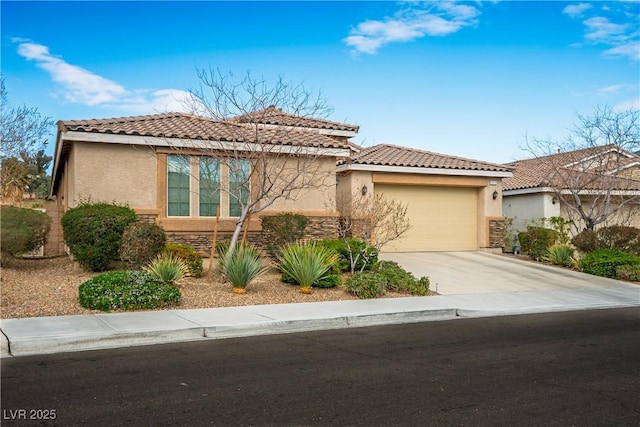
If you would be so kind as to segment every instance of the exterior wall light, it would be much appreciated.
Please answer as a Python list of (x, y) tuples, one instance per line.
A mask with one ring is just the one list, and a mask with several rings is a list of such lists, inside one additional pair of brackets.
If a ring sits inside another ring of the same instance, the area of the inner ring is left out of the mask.
[(497, 190), (493, 192), (492, 197), (495, 201), (497, 199), (499, 194), (498, 194)]
[(361, 190), (362, 195), (366, 195), (368, 191), (368, 189), (366, 185), (363, 185), (362, 189)]
[(554, 196), (551, 201), (554, 206), (557, 202), (557, 198)]

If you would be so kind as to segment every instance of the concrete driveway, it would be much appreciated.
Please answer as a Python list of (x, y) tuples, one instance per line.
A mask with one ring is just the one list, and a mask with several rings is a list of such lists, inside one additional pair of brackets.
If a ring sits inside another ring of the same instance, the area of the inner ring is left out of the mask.
[(542, 290), (561, 290), (590, 287), (607, 288), (616, 287), (624, 283), (619, 281), (590, 275), (570, 270), (502, 255), (480, 252), (422, 252), (418, 253), (382, 253), (379, 259), (395, 261), (408, 271), (412, 272), (416, 277), (429, 276), (432, 290), (444, 295)]

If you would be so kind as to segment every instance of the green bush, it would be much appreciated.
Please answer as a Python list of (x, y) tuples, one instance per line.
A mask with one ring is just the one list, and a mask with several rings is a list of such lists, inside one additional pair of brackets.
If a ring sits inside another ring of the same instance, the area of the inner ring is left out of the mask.
[(337, 254), (328, 248), (314, 242), (304, 245), (287, 245), (278, 259), (278, 267), (280, 271), (302, 287), (310, 287), (318, 281), (324, 278), (327, 274), (331, 274), (331, 266), (337, 263)]
[(394, 290), (402, 292), (408, 292), (414, 295), (426, 296), (429, 291), (430, 282), (428, 277), (423, 277), (418, 280), (414, 275), (408, 272), (395, 262), (391, 261), (381, 261), (376, 271), (386, 278), (386, 290)]
[(126, 206), (104, 203), (84, 203), (65, 212), (61, 219), (65, 242), (76, 260), (83, 266), (93, 271), (102, 271), (107, 269), (112, 261), (118, 258), (123, 233), (128, 225), (136, 221), (136, 215), (134, 211)]
[(280, 257), (285, 246), (289, 244), (295, 243), (304, 237), (304, 231), (308, 223), (308, 219), (305, 215), (290, 213), (284, 213), (275, 215), (261, 217), (262, 232), (262, 236), (267, 252), (272, 259), (276, 260)]
[(582, 253), (587, 253), (598, 249), (597, 235), (595, 231), (591, 230), (584, 230), (578, 234), (571, 239), (571, 243)]
[(640, 256), (640, 229), (635, 227), (619, 226), (615, 225), (601, 228), (597, 230), (597, 239), (598, 249), (612, 249), (635, 254)]
[(129, 225), (125, 230), (123, 234), (120, 250), (120, 258), (133, 268), (138, 268), (149, 263), (162, 252), (166, 244), (166, 235), (164, 229), (160, 226), (154, 223), (136, 222)]
[(347, 279), (345, 284), (346, 290), (361, 299), (365, 299), (376, 298), (385, 294), (386, 292), (386, 278), (382, 273), (371, 271), (364, 271), (360, 272), (356, 272)]
[(548, 262), (552, 264), (561, 266), (568, 267), (572, 266), (574, 256), (574, 252), (573, 248), (568, 245), (564, 244), (555, 244), (548, 248), (542, 258), (542, 260)]
[(522, 232), (518, 234), (518, 239), (521, 245), (522, 252), (528, 254), (530, 258), (534, 259), (539, 261), (545, 253), (547, 249), (555, 243), (558, 237), (558, 234), (555, 230), (547, 228), (528, 226), (526, 232)]
[(185, 261), (189, 269), (188, 276), (198, 277), (202, 277), (203, 265), (202, 256), (192, 247), (190, 245), (177, 243), (168, 243), (165, 247), (164, 252), (172, 253)]
[(617, 278), (617, 269), (622, 266), (629, 266), (634, 268), (640, 265), (640, 256), (616, 250), (608, 249), (599, 249), (584, 255), (581, 259), (582, 272), (598, 276), (612, 278)]
[[(370, 270), (376, 266), (378, 262), (378, 250), (363, 240), (347, 238), (348, 239), (324, 239), (321, 244), (335, 251), (339, 256), (338, 266), (342, 272), (352, 272), (364, 270)], [(352, 260), (354, 265), (352, 271)]]
[(103, 273), (79, 285), (79, 302), (82, 307), (106, 311), (121, 309), (126, 310), (153, 309), (179, 305), (181, 298), (180, 291), (175, 287), (164, 283), (157, 278), (143, 271), (114, 271)]
[(226, 249), (221, 253), (219, 259), (219, 269), (223, 277), (227, 280), (229, 280), (234, 288), (245, 288), (249, 283), (268, 271), (268, 267), (261, 264), (259, 251), (250, 244), (239, 244), (233, 252), (230, 257), (226, 257)]
[(159, 279), (164, 283), (169, 284), (175, 284), (189, 274), (189, 268), (187, 264), (183, 259), (171, 252), (165, 252), (158, 255), (144, 270), (148, 273)]
[(631, 281), (640, 281), (640, 263), (635, 265), (628, 265), (618, 266), (616, 269), (616, 278), (620, 280)]
[(36, 249), (42, 246), (46, 243), (47, 236), (50, 229), (51, 220), (46, 213), (32, 209), (28, 209), (15, 207), (5, 207), (0, 214), (0, 239), (1, 243), (0, 248), (3, 255), (18, 256)]

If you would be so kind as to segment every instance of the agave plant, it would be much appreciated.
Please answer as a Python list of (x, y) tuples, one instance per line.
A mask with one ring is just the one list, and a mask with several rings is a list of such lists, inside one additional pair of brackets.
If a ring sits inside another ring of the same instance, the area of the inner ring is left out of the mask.
[(333, 250), (313, 242), (306, 245), (289, 245), (285, 247), (282, 253), (278, 258), (278, 269), (296, 281), (300, 286), (301, 293), (310, 293), (313, 283), (325, 277), (330, 271), (330, 266), (338, 262), (338, 256)]
[(175, 254), (170, 252), (166, 252), (158, 255), (153, 262), (143, 269), (148, 273), (158, 278), (168, 284), (176, 284), (186, 276), (189, 272), (189, 267), (185, 261), (182, 258)]
[(252, 281), (268, 271), (268, 266), (262, 265), (258, 250), (250, 244), (239, 244), (229, 257), (226, 251), (222, 251), (219, 260), (219, 269), (224, 279), (230, 281), (233, 287), (234, 293), (243, 294), (247, 285)]
[(557, 244), (548, 248), (542, 258), (543, 261), (549, 262), (556, 265), (567, 267), (571, 267), (573, 263), (574, 255), (574, 250), (571, 246), (564, 244)]

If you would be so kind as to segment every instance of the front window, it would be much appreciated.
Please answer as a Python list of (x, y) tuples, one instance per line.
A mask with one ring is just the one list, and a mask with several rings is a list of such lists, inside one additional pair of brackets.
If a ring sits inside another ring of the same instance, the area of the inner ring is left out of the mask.
[(239, 217), (241, 214), (242, 206), (247, 204), (249, 200), (250, 164), (248, 160), (236, 159), (231, 159), (229, 163), (229, 216), (234, 217)]
[(190, 160), (188, 156), (169, 155), (167, 160), (168, 170), (168, 216), (190, 216)]
[(231, 159), (225, 161), (212, 157), (194, 157), (179, 155), (167, 155), (167, 215), (171, 217), (214, 217), (218, 215), (225, 217), (239, 217), (242, 212), (242, 207), (249, 203), (250, 197), (251, 166), (249, 161), (244, 159)]
[(199, 158), (199, 216), (217, 216), (220, 205), (220, 163), (218, 159), (206, 157)]

